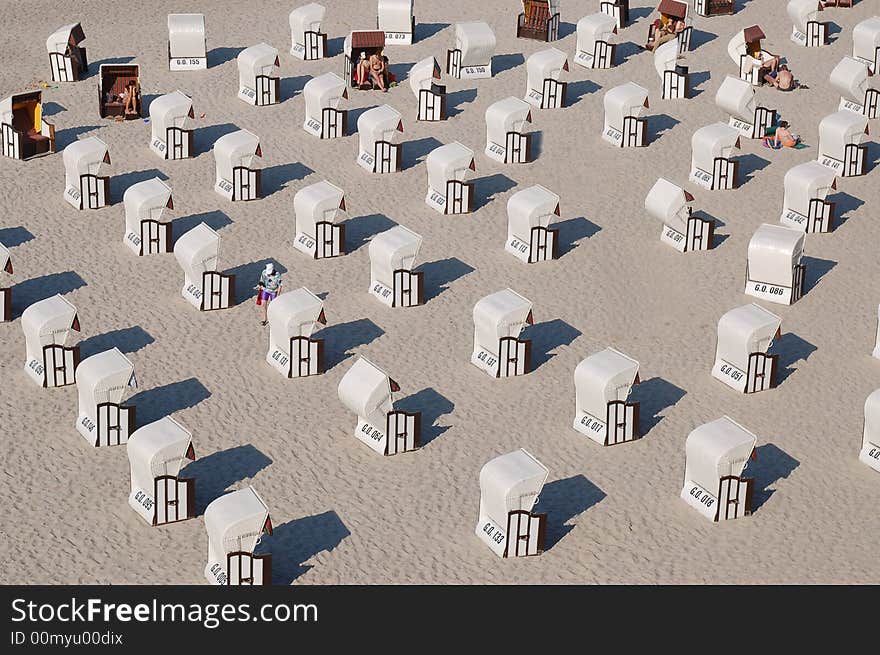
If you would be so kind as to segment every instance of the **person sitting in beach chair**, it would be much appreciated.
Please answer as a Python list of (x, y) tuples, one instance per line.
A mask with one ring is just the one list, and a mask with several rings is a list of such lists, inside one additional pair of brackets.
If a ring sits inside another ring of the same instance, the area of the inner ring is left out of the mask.
[(383, 54), (382, 50), (379, 50), (367, 57), (365, 52), (361, 52), (361, 57), (357, 67), (356, 78), (359, 89), (366, 90), (378, 88), (385, 93), (395, 80), (388, 67), (388, 58)]
[(661, 17), (655, 20), (651, 38), (650, 38), (644, 48), (650, 51), (654, 51), (659, 46), (673, 39), (677, 38), (678, 34), (684, 30), (686, 26), (684, 20), (661, 15)]

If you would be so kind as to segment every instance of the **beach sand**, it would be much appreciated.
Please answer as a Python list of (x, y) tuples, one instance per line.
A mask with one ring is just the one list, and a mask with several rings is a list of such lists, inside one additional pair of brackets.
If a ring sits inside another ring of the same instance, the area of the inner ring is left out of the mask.
[[(753, 299), (743, 293), (747, 243), (759, 224), (779, 222), (783, 176), (792, 165), (816, 159), (819, 121), (839, 105), (828, 74), (852, 46), (852, 26), (879, 11), (876, 0), (823, 14), (839, 27), (829, 47), (808, 50), (789, 41), (791, 26), (782, 0), (750, 0), (733, 17), (695, 18), (694, 51), (686, 56), (696, 86), (692, 100), (662, 101), (652, 54), (642, 51), (653, 3), (633, 0), (634, 23), (619, 32), (618, 66), (592, 72), (571, 64), (568, 107), (533, 111), (538, 157), (528, 165), (501, 165), (485, 157), (485, 108), (498, 99), (525, 94), (525, 57), (549, 45), (514, 37), (519, 3), (512, 0), (417, 2), (417, 44), (387, 48), (393, 70), (404, 83), (387, 93), (350, 91), (351, 131), (361, 110), (387, 102), (404, 114), (403, 172), (373, 176), (356, 165), (357, 135), (322, 142), (303, 131), (302, 85), (312, 76), (343, 69), (342, 39), (350, 30), (375, 26), (374, 1), (323, 0), (332, 58), (310, 63), (292, 58), (287, 15), (296, 3), (214, 1), (194, 4), (167, 0), (115, 5), (92, 1), (55, 9), (30, 0), (5, 9), (0, 84), (4, 97), (49, 76), (44, 38), (60, 24), (82, 21), (92, 73), (86, 81), (44, 90), (46, 118), (56, 124), (59, 154), (27, 162), (0, 159), (1, 237), (14, 258), (14, 322), (0, 325), (0, 418), (4, 473), (0, 478), (2, 583), (116, 583), (203, 584), (208, 542), (202, 517), (206, 504), (226, 491), (253, 485), (267, 502), (276, 533), (269, 539), (275, 583), (880, 583), (875, 547), (880, 524), (880, 477), (858, 461), (865, 399), (880, 383), (880, 361), (871, 358), (877, 326), (879, 172), (838, 181), (837, 208), (844, 219), (831, 234), (806, 236), (807, 294), (792, 307), (760, 303), (783, 318), (780, 387), (756, 395), (740, 395), (711, 377), (718, 318)], [(117, 345), (134, 362), (140, 389), (132, 395), (140, 425), (170, 414), (193, 432), (197, 458), (183, 473), (196, 476), (198, 519), (151, 529), (128, 507), (129, 467), (125, 447), (92, 448), (76, 433), (76, 388), (40, 389), (25, 376), (21, 310), (54, 293), (63, 293), (79, 310), (83, 357)], [(805, 88), (789, 94), (759, 88), (760, 102), (779, 110), (810, 148), (775, 152), (744, 138), (740, 158), (745, 181), (737, 190), (708, 192), (688, 181), (693, 131), (727, 117), (714, 103), (715, 92), (734, 67), (725, 50), (734, 31), (758, 22), (764, 28), (767, 49), (784, 54)], [(220, 267), (237, 273), (241, 303), (227, 311), (199, 313), (180, 296), (183, 274), (172, 254), (136, 258), (123, 243), (122, 192), (131, 184), (159, 174), (173, 187), (175, 236), (204, 220), (222, 235)], [(693, 428), (726, 414), (758, 435), (754, 515), (713, 525), (681, 501), (685, 439)], [(548, 513), (547, 550), (539, 557), (502, 561), (475, 537), (481, 468), (491, 457), (525, 447), (551, 470), (536, 510)], [(286, 381), (264, 362), (268, 338), (250, 294), (266, 259), (279, 263), (287, 290), (303, 286), (325, 297), (328, 372), (318, 377)], [(610, 345), (640, 361), (642, 440), (604, 449), (573, 430), (574, 368), (582, 358)], [(130, 57), (139, 65), (146, 99), (179, 89), (193, 96), (197, 127), (193, 160), (163, 161), (149, 150), (149, 124), (101, 120), (96, 109), (96, 65)], [(384, 459), (352, 437), (356, 419), (337, 399), (337, 383), (360, 354), (384, 368), (402, 387), (400, 407), (423, 411), (423, 449)], [(519, 379), (493, 380), (470, 364), (475, 301), (508, 286), (533, 301), (534, 371)], [(488, 20), (497, 35), (494, 78), (475, 82), (444, 77), (451, 117), (442, 123), (419, 123), (406, 75), (411, 64), (433, 54), (443, 66), (456, 21)], [(390, 310), (369, 295), (368, 240), (398, 222), (421, 234), (428, 302), (420, 308)], [(561, 258), (529, 266), (504, 252), (507, 198), (535, 183), (561, 195)], [(348, 255), (312, 261), (292, 248), (295, 191), (324, 178), (346, 190)], [(719, 246), (710, 252), (681, 255), (659, 241), (660, 225), (643, 211), (645, 195), (660, 175), (694, 193), (694, 207), (718, 219)], [(425, 204), (427, 152), (454, 139), (476, 150), (476, 212), (462, 216), (440, 216)], [(113, 205), (79, 213), (63, 201), (62, 147), (92, 134), (110, 144)], [(213, 141), (238, 127), (262, 137), (264, 199), (231, 204), (213, 191)], [(604, 92), (629, 80), (650, 89), (649, 147), (618, 150), (601, 139)], [(237, 100), (237, 52), (263, 40), (280, 49), (282, 104), (260, 109)], [(198, 72), (168, 72), (166, 13), (205, 11), (210, 69)], [(573, 57), (576, 20), (598, 10), (599, 0), (563, 0), (560, 48)], [(871, 166), (880, 158), (877, 141), (870, 147)]]

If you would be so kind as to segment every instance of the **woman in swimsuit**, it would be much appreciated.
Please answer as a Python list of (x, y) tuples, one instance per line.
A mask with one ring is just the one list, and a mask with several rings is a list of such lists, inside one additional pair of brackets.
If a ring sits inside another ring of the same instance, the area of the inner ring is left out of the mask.
[(383, 92), (387, 92), (387, 89), (385, 85), (385, 75), (387, 68), (381, 50), (371, 56), (369, 62), (370, 69), (369, 70), (370, 77), (373, 81), (374, 85), (378, 86)]

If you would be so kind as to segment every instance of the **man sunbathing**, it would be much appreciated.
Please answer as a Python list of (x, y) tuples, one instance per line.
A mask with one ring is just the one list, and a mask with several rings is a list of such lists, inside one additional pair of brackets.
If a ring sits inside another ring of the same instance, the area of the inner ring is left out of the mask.
[(778, 149), (785, 147), (795, 147), (800, 141), (800, 136), (789, 131), (789, 123), (783, 120), (777, 125), (773, 136), (767, 136), (763, 138), (763, 146)]
[(779, 56), (775, 56), (767, 62), (773, 62), (772, 68), (763, 76), (763, 80), (775, 88), (785, 91), (791, 90), (794, 86), (794, 77), (787, 65), (783, 64), (779, 65)]
[(678, 34), (684, 30), (686, 26), (684, 21), (680, 19), (669, 19), (664, 21), (662, 18), (655, 21), (655, 29), (651, 38), (644, 47), (648, 50), (653, 51), (659, 46), (677, 37)]

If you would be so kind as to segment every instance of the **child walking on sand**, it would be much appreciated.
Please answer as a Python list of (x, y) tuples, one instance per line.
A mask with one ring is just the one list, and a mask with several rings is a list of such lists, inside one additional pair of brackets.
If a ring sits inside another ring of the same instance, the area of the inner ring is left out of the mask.
[(262, 316), (261, 325), (266, 326), (268, 322), (267, 319), (267, 312), (269, 303), (273, 300), (281, 293), (283, 285), (282, 284), (281, 274), (276, 270), (273, 263), (269, 262), (261, 274), (259, 284), (254, 288), (258, 291), (256, 304), (261, 305), (262, 311)]

